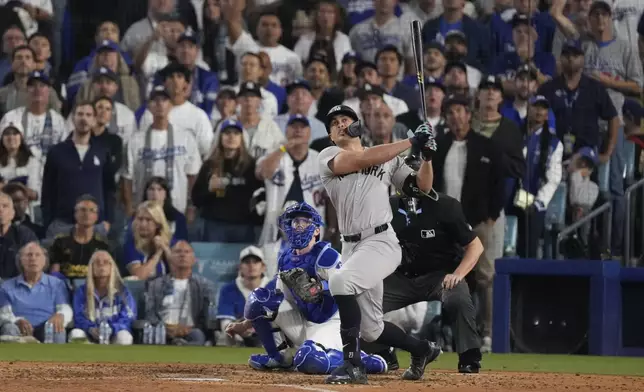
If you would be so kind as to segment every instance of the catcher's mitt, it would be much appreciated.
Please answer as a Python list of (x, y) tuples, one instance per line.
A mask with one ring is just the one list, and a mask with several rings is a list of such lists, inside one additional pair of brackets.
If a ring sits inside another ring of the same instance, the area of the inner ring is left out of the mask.
[(294, 268), (289, 270), (280, 272), (279, 275), (284, 284), (289, 288), (303, 301), (307, 303), (314, 303), (319, 302), (322, 298), (322, 292), (323, 290), (322, 285), (316, 278), (312, 277), (302, 268)]

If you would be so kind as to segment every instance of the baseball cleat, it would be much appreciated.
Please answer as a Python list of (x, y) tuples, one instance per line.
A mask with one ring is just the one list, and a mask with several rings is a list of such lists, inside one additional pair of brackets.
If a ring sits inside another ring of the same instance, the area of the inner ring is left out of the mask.
[(358, 366), (354, 366), (353, 364), (348, 361), (344, 361), (343, 365), (335, 369), (325, 380), (325, 384), (367, 384), (368, 382), (366, 372), (362, 365)]
[(256, 370), (264, 371), (279, 370), (288, 370), (291, 368), (291, 364), (285, 362), (282, 358), (276, 359), (271, 357), (266, 354), (254, 354), (250, 356), (248, 363), (250, 367)]
[(477, 361), (466, 364), (463, 364), (459, 363), (458, 367), (458, 371), (459, 373), (468, 374), (479, 373), (479, 371), (481, 367), (480, 362)]
[(387, 362), (387, 366), (389, 371), (394, 371), (399, 369), (399, 364), (395, 348), (391, 347), (387, 349), (377, 353), (380, 356)]
[(442, 352), (441, 347), (434, 342), (426, 341), (428, 345), (428, 349), (426, 353), (422, 356), (417, 357), (415, 356), (411, 356), (411, 363), (408, 369), (406, 369), (402, 376), (402, 379), (407, 380), (419, 380), (423, 377), (425, 370), (426, 366), (430, 363), (436, 360)]

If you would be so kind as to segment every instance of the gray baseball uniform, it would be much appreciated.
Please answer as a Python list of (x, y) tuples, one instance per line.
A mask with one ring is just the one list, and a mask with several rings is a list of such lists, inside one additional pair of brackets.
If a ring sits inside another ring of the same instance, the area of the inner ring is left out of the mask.
[(363, 339), (373, 341), (379, 337), (384, 328), (382, 308), (383, 290), (383, 280), (397, 269), (401, 261), (401, 250), (395, 233), (390, 225), (385, 231), (375, 234), (375, 228), (389, 223), (393, 217), (389, 205), (389, 186), (392, 184), (401, 190), (406, 179), (414, 171), (406, 165), (401, 157), (397, 157), (386, 163), (341, 176), (334, 175), (327, 164), (343, 150), (338, 147), (332, 146), (323, 150), (319, 155), (320, 175), (331, 201), (337, 212), (339, 227), (343, 237), (361, 235), (359, 242), (348, 242), (343, 239), (342, 258), (342, 266), (338, 272), (330, 277), (329, 286), (332, 295), (355, 295), (362, 312), (360, 331)]

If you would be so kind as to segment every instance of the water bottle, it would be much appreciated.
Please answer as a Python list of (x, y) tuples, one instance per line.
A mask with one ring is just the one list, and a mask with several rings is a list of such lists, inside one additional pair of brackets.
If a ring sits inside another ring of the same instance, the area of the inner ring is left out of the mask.
[(106, 320), (102, 320), (99, 326), (99, 344), (109, 344), (109, 339), (111, 334), (110, 331), (110, 327)]
[(52, 323), (48, 321), (45, 324), (45, 336), (44, 343), (49, 344), (53, 344), (54, 342), (54, 327)]
[(152, 344), (152, 326), (147, 321), (144, 325), (143, 330), (143, 344), (147, 345)]
[(165, 345), (166, 343), (166, 333), (165, 326), (163, 323), (159, 323), (156, 327), (156, 342), (154, 342), (158, 345)]

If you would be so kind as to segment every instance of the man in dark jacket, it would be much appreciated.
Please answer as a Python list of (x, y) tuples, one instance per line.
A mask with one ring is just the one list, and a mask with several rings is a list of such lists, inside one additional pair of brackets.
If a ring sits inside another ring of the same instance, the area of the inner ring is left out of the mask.
[(495, 54), (491, 52), (490, 35), (487, 29), (476, 21), (464, 14), (464, 10), (465, 0), (448, 0), (443, 3), (444, 12), (440, 17), (427, 21), (423, 27), (422, 31), (423, 43), (426, 45), (435, 40), (443, 43), (448, 32), (452, 30), (458, 30), (463, 32), (468, 39), (468, 53), (465, 61), (470, 65), (477, 68), (482, 71), (486, 70), (490, 60), (494, 58)]
[(11, 182), (2, 188), (2, 191), (12, 197), (15, 214), (13, 221), (14, 224), (23, 225), (32, 231), (36, 235), (38, 239), (43, 239), (45, 236), (45, 230), (43, 226), (33, 222), (27, 211), (29, 207), (29, 200), (27, 196), (27, 189), (25, 185), (19, 182)]
[[(450, 132), (437, 139), (438, 151), (433, 159), (434, 173), (434, 188), (460, 201), (462, 205), (465, 217), (485, 246), (495, 240), (495, 223), (499, 220), (503, 207), (504, 177), (501, 154), (493, 141), (473, 131), (471, 125), (472, 116), (469, 105), (469, 98), (454, 95), (447, 97), (444, 106), (444, 112)], [(494, 274), (494, 259), (485, 254), (480, 258), (475, 271), (477, 287), (481, 301), (481, 310), (483, 345), (481, 350), (489, 350), (491, 345), (492, 299), (492, 285)]]
[(30, 242), (37, 242), (38, 240), (35, 234), (25, 226), (13, 222), (15, 212), (12, 199), (7, 193), (0, 192), (0, 280), (4, 280), (12, 278), (19, 275), (19, 271), (16, 264), (16, 256), (21, 247)]
[(95, 109), (91, 103), (85, 102), (77, 104), (73, 114), (75, 128), (70, 138), (54, 146), (49, 151), (44, 169), (41, 197), (44, 224), (47, 228), (47, 238), (53, 238), (58, 234), (69, 231), (74, 223), (74, 211), (76, 200), (82, 195), (89, 194), (96, 199), (101, 213), (98, 222), (102, 222), (96, 228), (99, 233), (106, 235), (109, 229), (112, 215), (112, 208), (111, 204), (114, 180), (109, 151), (102, 142), (91, 139), (91, 133), (96, 120)]

